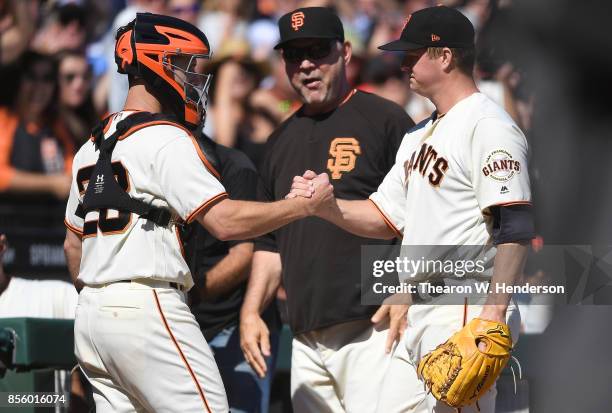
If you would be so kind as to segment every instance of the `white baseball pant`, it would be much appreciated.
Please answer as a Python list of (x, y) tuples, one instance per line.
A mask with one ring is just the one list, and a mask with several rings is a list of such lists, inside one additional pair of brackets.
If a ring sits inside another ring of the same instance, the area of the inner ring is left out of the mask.
[(110, 283), (99, 287), (86, 287), (80, 292), (75, 321), (75, 352), (81, 368), (93, 387), (97, 413), (146, 411), (155, 412), (197, 412), (216, 413), (229, 411), (224, 387), (212, 354), (193, 315), (187, 306), (182, 292), (170, 287), (168, 283), (143, 279), (138, 281)]
[(373, 326), (370, 319), (347, 322), (302, 334), (294, 338), (292, 346), (291, 390), (293, 409), (295, 413), (326, 413), (347, 412), (351, 413), (374, 412), (382, 384), (391, 356), (385, 352), (385, 343), (387, 338), (388, 326), (378, 329)]

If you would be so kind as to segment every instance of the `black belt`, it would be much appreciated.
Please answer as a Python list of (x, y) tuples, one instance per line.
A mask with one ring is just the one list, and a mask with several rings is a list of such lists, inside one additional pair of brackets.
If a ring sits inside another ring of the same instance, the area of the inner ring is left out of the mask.
[[(175, 282), (169, 282), (169, 286), (180, 291), (182, 291), (182, 285), (179, 284)], [(126, 283), (130, 283), (133, 281), (131, 280), (119, 280), (114, 282)], [(161, 282), (165, 282), (160, 280), (159, 280)]]

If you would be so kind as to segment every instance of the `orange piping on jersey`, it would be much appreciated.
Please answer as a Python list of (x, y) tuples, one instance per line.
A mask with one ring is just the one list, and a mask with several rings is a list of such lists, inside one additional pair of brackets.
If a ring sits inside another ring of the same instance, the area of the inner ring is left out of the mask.
[(339, 105), (340, 106), (344, 105), (357, 91), (357, 89), (352, 89), (344, 99), (343, 99)]
[(64, 218), (64, 223), (68, 230), (69, 230), (74, 233), (80, 237), (84, 236), (83, 235), (83, 230), (78, 228), (75, 226), (71, 224), (65, 219)]
[(195, 218), (198, 214), (199, 212), (212, 206), (223, 199), (227, 198), (228, 196), (227, 192), (223, 192), (211, 198), (198, 207), (191, 213), (188, 215), (185, 221), (190, 224)]
[(191, 139), (195, 147), (199, 157), (202, 161), (207, 169), (218, 179), (220, 179), (220, 175), (210, 163), (202, 152), (193, 135), (189, 130), (178, 124), (170, 121), (151, 121), (153, 122), (144, 123), (136, 126), (130, 129), (123, 135), (118, 140), (122, 140), (128, 137), (137, 131), (146, 127), (160, 125), (169, 125), (177, 127), (183, 130)]
[(494, 206), (503, 206), (522, 205), (531, 205), (533, 204), (529, 201), (510, 201), (512, 202), (508, 202), (491, 205)]
[(376, 209), (381, 215), (383, 219), (387, 225), (396, 235), (399, 239), (403, 239), (403, 235), (399, 230), (376, 203), (371, 199), (367, 199), (375, 206)]
[(468, 303), (468, 297), (465, 297), (464, 300), (464, 304), (463, 321), (463, 326), (465, 326), (467, 322)]
[(219, 180), (221, 179), (220, 173), (213, 167), (205, 156), (201, 149), (196, 141), (195, 137), (190, 133), (189, 134), (189, 135), (199, 157), (204, 164), (207, 169)]
[(117, 139), (119, 140), (123, 140), (127, 138), (136, 132), (146, 127), (160, 125), (167, 125), (178, 126), (177, 124), (169, 121), (165, 121), (161, 120), (162, 121), (153, 121), (140, 124), (136, 125), (129, 129), (122, 135)]
[(15, 169), (11, 165), (10, 160), (15, 132), (19, 123), (17, 116), (9, 111), (8, 109), (0, 108), (0, 125), (3, 125), (0, 129), (0, 191), (6, 190), (9, 187), (15, 173)]
[(207, 412), (212, 413), (205, 396), (202, 388), (190, 365), (185, 356), (172, 332), (169, 327), (168, 323), (163, 313), (156, 291), (152, 290), (155, 302), (162, 321), (180, 357), (185, 365), (195, 384), (198, 392), (203, 402)]
[[(116, 117), (120, 112), (127, 111), (135, 113), (140, 112), (144, 112), (141, 110), (125, 109), (119, 112), (115, 112), (107, 115), (102, 118), (102, 121), (108, 119), (108, 121), (104, 127), (103, 131), (104, 136), (108, 131), (114, 119), (113, 120), (109, 119), (112, 117)], [(89, 140), (94, 141), (94, 137), (92, 135)]]
[(184, 258), (182, 259), (186, 259), (185, 254), (184, 247), (178, 228), (178, 226), (175, 226), (175, 232), (179, 245), (182, 257)]

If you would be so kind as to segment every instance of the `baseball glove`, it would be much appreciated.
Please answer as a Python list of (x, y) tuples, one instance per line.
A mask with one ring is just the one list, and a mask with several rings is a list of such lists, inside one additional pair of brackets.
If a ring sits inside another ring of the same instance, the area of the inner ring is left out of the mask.
[[(426, 387), (434, 397), (452, 407), (457, 408), (473, 404), (491, 387), (509, 360), (512, 347), (512, 341), (508, 326), (504, 323), (488, 321), (480, 318), (475, 318), (442, 344), (422, 358), (418, 366), (417, 373), (420, 379), (424, 381)], [(487, 345), (484, 352), (479, 350), (478, 345), (481, 341)]]

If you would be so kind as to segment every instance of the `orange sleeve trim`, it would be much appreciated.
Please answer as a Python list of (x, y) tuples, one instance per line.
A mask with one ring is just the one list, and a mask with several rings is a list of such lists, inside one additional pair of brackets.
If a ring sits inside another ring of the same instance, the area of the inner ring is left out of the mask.
[(228, 197), (228, 196), (227, 192), (223, 192), (211, 198), (198, 207), (190, 214), (188, 216), (185, 221), (190, 224), (201, 211), (210, 207), (214, 204)]
[(510, 201), (512, 202), (507, 202), (490, 205), (493, 206), (503, 206), (522, 205), (531, 205), (533, 204), (529, 201)]
[(163, 324), (182, 361), (187, 369), (196, 387), (198, 393), (203, 403), (205, 408), (208, 413), (212, 413), (212, 412), (205, 396), (203, 389), (198, 380), (194, 372), (181, 348), (170, 328), (166, 318), (162, 310), (156, 290), (152, 290), (156, 306)]
[(376, 209), (381, 215), (383, 219), (387, 225), (396, 235), (399, 239), (403, 239), (403, 235), (399, 230), (387, 216), (382, 210), (373, 200), (368, 198), (369, 201), (374, 205)]
[(64, 218), (64, 223), (67, 228), (68, 229), (72, 232), (81, 237), (83, 236), (83, 230), (78, 228), (75, 226), (71, 224), (65, 219)]

